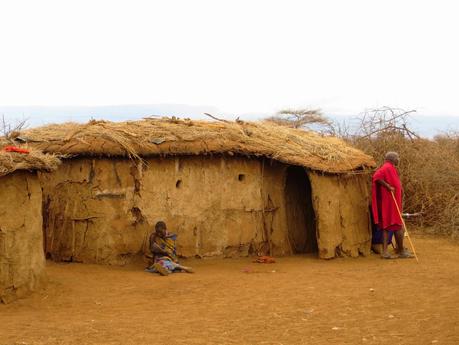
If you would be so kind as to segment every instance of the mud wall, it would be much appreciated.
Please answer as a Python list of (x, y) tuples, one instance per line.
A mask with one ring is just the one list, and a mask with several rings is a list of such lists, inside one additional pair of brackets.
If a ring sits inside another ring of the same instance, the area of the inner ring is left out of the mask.
[(134, 256), (145, 252), (149, 234), (158, 220), (165, 220), (170, 230), (178, 234), (178, 253), (183, 256), (239, 256), (266, 250), (269, 236), (275, 255), (290, 254), (290, 249), (286, 232), (283, 180), (285, 165), (277, 163), (266, 163), (258, 159), (230, 157), (182, 157), (178, 158), (149, 158), (145, 164), (136, 164), (132, 161), (120, 159), (74, 159), (66, 161), (56, 172), (40, 174), (44, 197), (44, 221), (46, 254), (54, 260), (119, 264), (127, 262)]
[[(191, 257), (222, 256), (227, 257), (244, 256), (271, 251), (275, 255), (286, 255), (294, 253), (289, 238), (288, 208), (286, 194), (286, 173), (288, 166), (274, 161), (242, 157), (192, 157), (150, 158), (140, 165), (125, 159), (98, 159), (80, 158), (65, 161), (56, 172), (39, 174), (43, 190), (45, 246), (47, 255), (55, 260), (93, 263), (122, 264), (147, 251), (148, 237), (157, 221), (164, 219), (170, 230), (178, 234), (178, 251), (180, 256)], [(356, 256), (370, 252), (367, 206), (368, 196), (363, 176), (349, 178), (316, 174), (308, 172), (311, 182), (319, 254), (323, 259), (340, 255)]]
[(312, 188), (313, 202), (315, 211), (317, 227), (317, 238), (320, 258), (328, 259), (337, 256), (348, 256), (355, 257), (361, 255), (367, 255), (370, 253), (371, 241), (371, 234), (368, 210), (369, 197), (368, 195), (367, 180), (364, 175), (352, 175), (348, 176), (344, 175), (325, 175), (314, 173), (309, 174)]
[(0, 301), (7, 303), (28, 293), (40, 287), (45, 280), (44, 270), (45, 262), (43, 250), (42, 219), (42, 194), (37, 175), (26, 172), (16, 172), (0, 178)]

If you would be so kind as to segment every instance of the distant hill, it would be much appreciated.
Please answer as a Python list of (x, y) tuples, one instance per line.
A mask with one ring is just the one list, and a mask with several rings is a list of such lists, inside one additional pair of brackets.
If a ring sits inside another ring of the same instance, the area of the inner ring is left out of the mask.
[[(57, 106), (53, 107), (43, 106), (0, 106), (0, 117), (3, 115), (7, 121), (11, 123), (26, 119), (28, 127), (33, 127), (51, 123), (74, 122), (86, 122), (92, 119), (104, 119), (114, 121), (135, 120), (154, 115), (161, 116), (177, 116), (182, 118), (203, 119), (209, 119), (204, 114), (205, 112), (213, 114), (220, 117), (233, 120), (238, 116), (244, 120), (259, 120), (272, 114), (233, 114), (223, 113), (213, 106), (196, 106), (177, 104), (157, 104), (155, 105), (128, 105), (106, 106)], [(453, 130), (459, 131), (459, 116), (423, 115), (413, 115), (411, 118), (411, 128), (424, 137), (432, 137), (437, 134)], [(327, 116), (336, 121), (351, 121), (357, 115), (339, 115), (327, 114)]]

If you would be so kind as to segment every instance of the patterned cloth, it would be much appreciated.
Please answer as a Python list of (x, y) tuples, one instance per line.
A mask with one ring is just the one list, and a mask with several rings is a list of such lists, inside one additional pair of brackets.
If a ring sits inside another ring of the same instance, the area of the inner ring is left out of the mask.
[[(150, 249), (154, 256), (154, 264), (159, 264), (170, 272), (172, 272), (178, 268), (179, 266), (178, 260), (176, 252), (176, 244), (177, 236), (176, 234), (168, 233), (165, 238), (160, 237), (155, 233), (150, 234)], [(154, 250), (154, 243), (158, 246), (168, 254), (156, 254)], [(158, 271), (151, 265), (146, 271), (154, 273)]]

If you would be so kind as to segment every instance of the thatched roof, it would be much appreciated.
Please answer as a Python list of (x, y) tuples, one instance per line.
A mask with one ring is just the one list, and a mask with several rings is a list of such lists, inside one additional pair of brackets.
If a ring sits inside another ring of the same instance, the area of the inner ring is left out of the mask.
[(25, 170), (34, 171), (38, 170), (43, 171), (51, 171), (56, 169), (60, 162), (58, 158), (52, 155), (42, 153), (37, 150), (32, 149), (29, 154), (24, 154), (12, 152), (6, 152), (0, 148), (0, 177), (4, 176), (18, 170)]
[(153, 156), (222, 154), (237, 155), (262, 156), (289, 164), (302, 166), (316, 170), (334, 173), (365, 169), (374, 166), (374, 160), (369, 156), (334, 137), (325, 137), (313, 132), (289, 128), (266, 122), (216, 122), (173, 119), (150, 119), (124, 122), (92, 121), (86, 124), (69, 123), (52, 125), (31, 129), (18, 134), (16, 139), (46, 153), (85, 156), (103, 156), (107, 157), (118, 156), (136, 158)]

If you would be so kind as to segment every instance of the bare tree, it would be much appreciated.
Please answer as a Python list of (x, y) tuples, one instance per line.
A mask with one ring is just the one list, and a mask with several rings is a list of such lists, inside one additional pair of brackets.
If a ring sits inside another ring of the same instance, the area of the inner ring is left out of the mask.
[(363, 113), (360, 117), (360, 125), (357, 129), (356, 135), (362, 138), (371, 138), (386, 134), (397, 134), (412, 139), (420, 137), (415, 132), (410, 129), (408, 124), (410, 115), (417, 110), (406, 110), (399, 108), (394, 108), (385, 106), (381, 108), (368, 110)]
[(331, 121), (325, 117), (320, 109), (307, 109), (301, 108), (299, 109), (284, 109), (276, 113), (276, 115), (267, 118), (264, 120), (271, 122), (284, 126), (295, 128), (308, 128), (312, 125), (318, 125), (322, 127), (330, 128), (331, 124)]
[(5, 140), (10, 141), (11, 141), (16, 137), (19, 135), (20, 131), (26, 127), (26, 125), (27, 119), (21, 120), (14, 123), (9, 122), (6, 120), (4, 115), (2, 115), (2, 117), (0, 127), (0, 136), (3, 136)]

